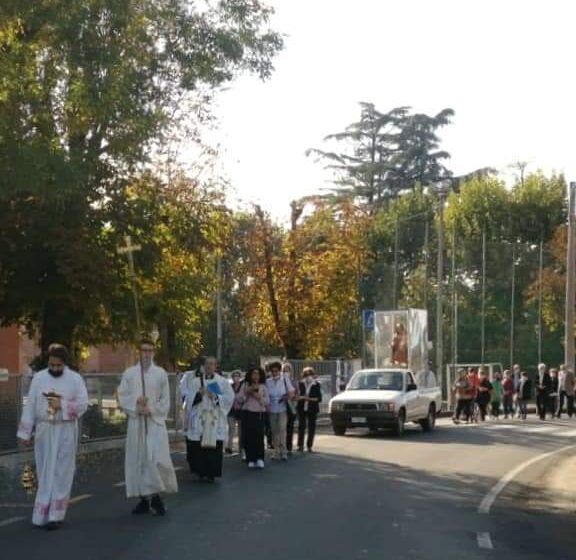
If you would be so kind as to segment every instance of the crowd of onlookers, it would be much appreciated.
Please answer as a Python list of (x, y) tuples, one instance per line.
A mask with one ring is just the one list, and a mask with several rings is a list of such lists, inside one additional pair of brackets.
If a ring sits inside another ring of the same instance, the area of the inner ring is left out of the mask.
[(514, 365), (511, 370), (505, 370), (502, 374), (498, 372), (490, 378), (486, 367), (461, 369), (452, 388), (457, 402), (453, 418), (454, 423), (460, 423), (462, 418), (466, 423), (484, 421), (489, 418), (497, 419), (501, 417), (526, 419), (528, 415), (528, 404), (535, 397), (537, 414), (542, 421), (549, 415), (553, 418), (560, 418), (565, 411), (571, 419), (574, 413), (575, 381), (574, 372), (562, 365), (558, 368), (549, 368), (543, 363), (538, 366), (537, 374), (533, 380), (519, 365)]
[(312, 368), (304, 368), (299, 379), (289, 362), (275, 361), (265, 364), (265, 367), (251, 366), (245, 373), (239, 370), (232, 371), (230, 381), (234, 394), (234, 402), (228, 416), (228, 436), (224, 446), (226, 454), (240, 453), (249, 468), (261, 469), (265, 467), (266, 447), (272, 460), (287, 461), (294, 449), (294, 437), (296, 431), (298, 452), (313, 451), (317, 420), (322, 400), (322, 392), (321, 387)]

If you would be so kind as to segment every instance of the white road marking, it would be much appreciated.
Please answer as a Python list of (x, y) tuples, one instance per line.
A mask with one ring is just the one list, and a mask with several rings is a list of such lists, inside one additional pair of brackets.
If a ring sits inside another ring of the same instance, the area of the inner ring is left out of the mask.
[(572, 431), (558, 433), (557, 435), (561, 437), (576, 437), (576, 430), (570, 430)]
[(569, 445), (551, 452), (544, 453), (522, 463), (504, 475), (490, 490), (482, 500), (478, 508), (478, 513), (483, 514), (489, 514), (493, 504), (500, 494), (510, 482), (524, 470), (536, 463), (553, 456), (564, 452), (576, 448), (576, 445)]
[(493, 550), (494, 547), (491, 538), (490, 533), (484, 532), (482, 533), (477, 533), (477, 541), (479, 548), (483, 549), (492, 550)]
[(25, 517), (12, 517), (14, 518), (9, 518), (3, 521), (0, 521), (0, 527), (4, 527), (18, 522), (22, 521), (26, 519)]
[(34, 504), (30, 503), (2, 503), (1, 505), (0, 503), (0, 508), (32, 508)]
[(74, 504), (84, 500), (89, 499), (94, 496), (90, 495), (92, 494), (83, 494), (70, 499), (69, 502), (69, 504)]
[(520, 430), (525, 433), (540, 434), (556, 432), (559, 435), (562, 429), (554, 426), (544, 427), (537, 426), (539, 427), (525, 427)]
[(117, 487), (123, 487), (127, 484), (123, 481), (121, 482), (116, 483), (112, 486)]
[(184, 467), (180, 466), (178, 466), (174, 468), (175, 473), (176, 472), (180, 471), (184, 469)]

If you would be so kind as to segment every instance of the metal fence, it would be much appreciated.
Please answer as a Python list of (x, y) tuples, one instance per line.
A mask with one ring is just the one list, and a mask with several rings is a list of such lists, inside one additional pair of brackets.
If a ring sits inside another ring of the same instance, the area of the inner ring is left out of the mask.
[[(100, 439), (122, 437), (126, 435), (127, 421), (126, 416), (119, 407), (116, 397), (116, 392), (121, 380), (121, 374), (83, 374), (89, 397), (89, 406), (80, 423), (80, 441), (84, 443)], [(0, 382), (0, 453), (13, 452), (18, 449), (16, 434), (17, 428), (31, 380), (31, 376), (9, 375), (8, 380)], [(327, 414), (329, 401), (361, 366), (360, 360), (330, 360), (316, 361), (292, 360), (291, 363), (298, 377), (305, 367), (313, 367), (323, 390), (323, 402), (321, 406), (321, 414)], [(169, 374), (171, 405), (167, 423), (168, 430), (180, 430), (182, 421), (181, 412), (181, 397), (179, 389), (180, 376), (176, 374)]]
[(310, 367), (314, 370), (322, 388), (323, 400), (320, 406), (320, 414), (328, 414), (328, 405), (331, 398), (340, 392), (343, 387), (350, 379), (355, 372), (361, 369), (362, 365), (361, 360), (357, 359), (350, 360), (342, 359), (335, 359), (333, 360), (289, 360), (297, 377), (299, 378), (304, 368)]
[[(125, 436), (127, 424), (126, 416), (119, 408), (116, 397), (116, 392), (121, 380), (121, 374), (83, 374), (86, 383), (89, 399), (89, 406), (80, 423), (80, 437), (82, 442), (87, 442), (99, 439)], [(0, 452), (11, 452), (17, 450), (17, 440), (16, 436), (17, 428), (30, 383), (31, 377), (16, 375), (10, 375), (7, 381), (0, 382)], [(167, 423), (168, 429), (179, 429), (181, 424), (180, 405), (180, 396), (178, 384), (179, 377), (175, 374), (169, 374), (171, 405)]]

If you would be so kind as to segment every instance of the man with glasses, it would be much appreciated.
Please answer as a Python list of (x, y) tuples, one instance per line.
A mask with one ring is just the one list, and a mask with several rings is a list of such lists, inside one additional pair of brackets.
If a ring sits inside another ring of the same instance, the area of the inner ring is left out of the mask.
[(140, 343), (139, 350), (140, 358), (138, 364), (125, 371), (118, 392), (118, 398), (120, 406), (128, 416), (128, 429), (126, 443), (125, 463), (126, 493), (128, 498), (137, 497), (141, 500), (131, 513), (135, 514), (146, 514), (151, 512), (159, 517), (165, 515), (166, 510), (160, 494), (177, 492), (178, 487), (170, 452), (166, 421), (170, 408), (170, 394), (168, 376), (164, 369), (154, 364), (154, 342), (144, 338)]

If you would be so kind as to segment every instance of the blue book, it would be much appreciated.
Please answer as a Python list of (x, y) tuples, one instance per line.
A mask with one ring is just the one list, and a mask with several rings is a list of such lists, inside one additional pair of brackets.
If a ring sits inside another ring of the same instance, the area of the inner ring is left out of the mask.
[(222, 395), (222, 392), (220, 387), (218, 383), (214, 382), (207, 384), (206, 389), (210, 392), (215, 395), (218, 396)]

